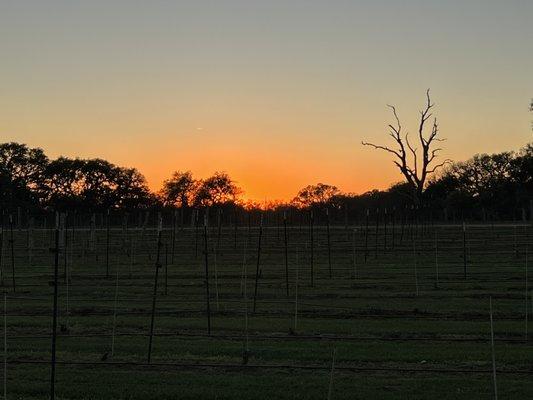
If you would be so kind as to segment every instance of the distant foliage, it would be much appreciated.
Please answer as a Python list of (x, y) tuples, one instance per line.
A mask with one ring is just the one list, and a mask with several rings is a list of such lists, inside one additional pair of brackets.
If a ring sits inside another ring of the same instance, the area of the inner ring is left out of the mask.
[(144, 176), (135, 169), (119, 167), (101, 159), (73, 159), (62, 157), (50, 161), (40, 148), (28, 148), (25, 144), (11, 143), (0, 144), (0, 156), (1, 202), (4, 207), (16, 206), (51, 208), (60, 210), (65, 209), (101, 210), (109, 208), (140, 208), (153, 205), (156, 198), (149, 191)]
[(306, 208), (318, 206), (323, 206), (331, 203), (334, 197), (340, 195), (340, 190), (335, 186), (327, 184), (319, 183), (315, 185), (309, 185), (304, 188), (300, 190), (292, 202), (296, 207), (301, 208)]
[(198, 184), (198, 182), (193, 177), (192, 173), (189, 171), (183, 172), (177, 171), (172, 174), (170, 179), (164, 181), (160, 196), (164, 204), (168, 206), (183, 207), (189, 207), (193, 201)]
[(164, 181), (162, 189), (159, 194), (163, 204), (170, 206), (187, 208), (190, 207), (204, 207), (219, 206), (224, 204), (237, 202), (238, 198), (242, 191), (230, 177), (225, 172), (215, 172), (212, 176), (205, 179), (196, 180), (190, 171), (183, 172), (177, 171), (172, 174), (170, 179)]
[(442, 208), (471, 213), (484, 213), (495, 218), (508, 218), (517, 216), (515, 212), (518, 208), (529, 209), (529, 200), (533, 199), (533, 146), (529, 144), (518, 152), (504, 152), (493, 154), (479, 154), (466, 161), (453, 163), (429, 182), (424, 194), (426, 202)]
[(28, 205), (37, 203), (39, 199), (39, 192), (49, 160), (41, 149), (37, 148), (30, 148), (25, 145), (11, 142), (0, 144), (0, 200), (3, 205), (7, 205), (15, 203), (21, 205)]
[(197, 207), (201, 207), (219, 205), (235, 202), (242, 191), (230, 177), (227, 173), (217, 172), (214, 175), (206, 179), (198, 181), (197, 188), (193, 197), (193, 204)]
[(361, 194), (343, 193), (334, 185), (323, 183), (304, 186), (290, 202), (274, 201), (259, 203), (241, 198), (243, 192), (227, 173), (217, 172), (204, 179), (195, 179), (190, 171), (176, 171), (163, 183), (163, 187), (157, 194), (150, 191), (144, 177), (137, 169), (120, 167), (102, 159), (75, 159), (64, 157), (51, 160), (44, 154), (43, 150), (16, 143), (0, 143), (0, 205), (4, 210), (19, 207), (31, 209), (75, 210), (89, 212), (117, 209), (124, 210), (175, 207), (190, 211), (182, 213), (182, 218), (191, 220), (193, 214), (192, 209), (215, 207), (223, 212), (227, 219), (235, 217), (240, 209), (277, 212), (293, 209), (304, 209), (331, 210), (339, 219), (349, 213), (364, 216), (367, 209), (372, 213), (390, 213), (418, 209), (436, 210), (435, 216), (445, 214), (450, 218), (461, 218), (466, 215), (478, 219), (486, 218), (505, 219), (520, 218), (530, 211), (530, 202), (533, 198), (533, 143), (516, 152), (504, 152), (493, 154), (478, 154), (468, 160), (449, 164), (429, 180), (421, 193), (409, 182), (395, 184), (383, 191), (374, 190)]

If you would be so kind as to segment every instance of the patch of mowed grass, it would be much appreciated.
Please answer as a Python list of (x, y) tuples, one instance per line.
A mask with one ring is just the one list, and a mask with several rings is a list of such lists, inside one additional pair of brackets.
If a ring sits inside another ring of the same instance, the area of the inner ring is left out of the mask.
[[(249, 362), (261, 364), (304, 365), (327, 365), (331, 358), (331, 350), (336, 347), (338, 363), (346, 365), (383, 365), (399, 367), (403, 364), (413, 366), (434, 365), (448, 367), (489, 368), (491, 359), (489, 343), (477, 343), (462, 342), (456, 343), (399, 341), (381, 342), (365, 341), (361, 342), (339, 341), (293, 340), (252, 340), (248, 344), (250, 351)], [(243, 340), (233, 340), (210, 338), (171, 337), (154, 337), (152, 358), (153, 362), (172, 362), (203, 363), (210, 362), (238, 364), (242, 362), (244, 344)], [(95, 337), (91, 338), (58, 338), (57, 355), (59, 361), (99, 361), (104, 354), (110, 351), (111, 337)], [(496, 355), (500, 369), (527, 370), (533, 363), (533, 350), (530, 345), (518, 344), (498, 343), (496, 347)], [(149, 339), (144, 336), (118, 336), (115, 341), (114, 361), (145, 362)], [(9, 349), (10, 359), (16, 356), (23, 359), (44, 360), (49, 358), (49, 339), (32, 340), (24, 339), (10, 342)]]
[[(244, 369), (234, 370), (212, 369), (208, 370), (196, 369), (168, 369), (144, 367), (126, 371), (109, 366), (104, 373), (97, 368), (59, 366), (57, 371), (56, 398), (61, 399), (92, 400), (115, 399), (133, 400), (170, 399), (264, 399), (268, 398), (285, 399), (324, 399), (327, 395), (329, 380), (329, 371), (271, 370), (258, 370)], [(374, 399), (381, 400), (404, 399), (489, 399), (493, 397), (491, 375), (455, 374), (444, 375), (383, 373), (371, 374), (336, 371), (333, 376), (332, 399)], [(18, 366), (10, 371), (8, 383), (8, 394), (10, 398), (23, 399), (44, 399), (49, 397), (48, 369), (43, 367)], [(523, 379), (501, 375), (499, 379), (499, 393), (501, 398), (531, 398), (533, 391), (531, 385), (525, 385)]]
[[(492, 295), (496, 341), (496, 362), (498, 370), (528, 370), (533, 363), (532, 344), (523, 342), (525, 327), (523, 237), (518, 237), (518, 252), (514, 252), (511, 229), (468, 231), (467, 278), (463, 278), (462, 229), (439, 230), (439, 283), (436, 287), (432, 234), (416, 235), (419, 296), (415, 295), (412, 240), (407, 233), (401, 245), (397, 236), (396, 248), (385, 251), (380, 237), (377, 259), (372, 236), (367, 263), (363, 263), (363, 236), (357, 236), (357, 279), (353, 278), (351, 235), (332, 226), (333, 279), (329, 279), (324, 227), (316, 226), (314, 261), (315, 287), (310, 287), (310, 263), (307, 229), (290, 229), (289, 274), (291, 296), (286, 297), (283, 248), (273, 229), (264, 228), (256, 314), (251, 313), (255, 273), (257, 229), (252, 227), (247, 256), (250, 365), (292, 364), (293, 369), (211, 368), (191, 368), (102, 365), (58, 365), (58, 398), (73, 399), (237, 398), (324, 399), (327, 393), (332, 349), (337, 348), (337, 367), (390, 368), (390, 372), (351, 372), (339, 370), (334, 373), (333, 399), (349, 399), (453, 399), (492, 398), (491, 372), (471, 374), (398, 372), (394, 369), (491, 369), (488, 299)], [(94, 250), (87, 247), (88, 231), (80, 232), (69, 242), (77, 244), (70, 259), (69, 306), (69, 335), (62, 332), (58, 340), (58, 361), (98, 362), (111, 346), (116, 268), (119, 272), (115, 351), (113, 360), (136, 363), (146, 361), (155, 257), (155, 231), (148, 229), (143, 237), (140, 231), (128, 233), (135, 238), (136, 262), (132, 266), (119, 229), (111, 231), (111, 275), (105, 278), (105, 233), (96, 230)], [(242, 362), (243, 340), (221, 337), (244, 334), (244, 306), (242, 289), (243, 247), (247, 229), (239, 229), (237, 249), (233, 248), (233, 231), (223, 227), (217, 262), (219, 299), (216, 303), (213, 247), (209, 252), (213, 338), (205, 338), (206, 326), (203, 254), (194, 255), (194, 231), (185, 229), (177, 234), (175, 263), (168, 267), (168, 295), (164, 295), (165, 270), (161, 269), (155, 323), (153, 362), (174, 363), (226, 363), (238, 365)], [(39, 231), (41, 252), (34, 254), (34, 266), (27, 266), (24, 231), (15, 233), (18, 292), (8, 292), (7, 338), (9, 362), (23, 359), (47, 362), (50, 358), (50, 333), (52, 306), (50, 232)], [(49, 365), (8, 364), (8, 398), (48, 398)], [(533, 384), (528, 375), (498, 374), (500, 398), (530, 398)], [(296, 332), (291, 332), (294, 325), (295, 249), (300, 248), (298, 323)], [(59, 325), (66, 325), (66, 284), (60, 275), (59, 300)], [(305, 335), (343, 335), (368, 338), (364, 340), (308, 340)], [(312, 371), (296, 369), (296, 365), (315, 365), (322, 369)], [(211, 230), (210, 243), (214, 243), (217, 230)], [(457, 342), (453, 339), (477, 339), (471, 342)], [(514, 339), (513, 344), (497, 339)], [(290, 338), (270, 338), (288, 334)]]
[[(417, 318), (394, 317), (390, 318), (346, 318), (342, 319), (328, 318), (310, 318), (299, 316), (297, 334), (302, 335), (312, 334), (317, 335), (351, 335), (357, 337), (409, 338), (413, 337), (438, 338), (470, 337), (489, 340), (490, 326), (488, 321), (480, 320), (469, 321), (443, 320), (421, 316)], [(206, 334), (206, 318), (202, 315), (195, 317), (167, 316), (156, 315), (156, 332), (171, 333), (188, 332)], [(272, 333), (287, 334), (294, 326), (293, 316), (257, 316), (249, 315), (248, 324), (250, 333), (259, 335)], [(20, 317), (8, 317), (8, 337), (20, 334), (50, 335), (50, 316), (28, 317)], [(96, 333), (111, 334), (113, 321), (112, 316), (69, 317), (70, 334)], [(242, 316), (232, 317), (214, 314), (212, 318), (213, 334), (225, 333), (244, 334), (244, 312)], [(118, 314), (116, 333), (148, 333), (149, 315), (130, 316)], [(524, 337), (524, 320), (501, 321), (495, 320), (494, 325), (496, 337), (510, 337), (518, 340)], [(64, 317), (60, 316), (60, 323), (67, 323)], [(530, 326), (533, 331), (533, 320)]]

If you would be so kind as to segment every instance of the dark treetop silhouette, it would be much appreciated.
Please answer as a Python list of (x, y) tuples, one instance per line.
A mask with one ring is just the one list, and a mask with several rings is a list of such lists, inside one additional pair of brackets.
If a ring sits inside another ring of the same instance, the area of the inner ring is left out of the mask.
[[(120, 167), (101, 159), (70, 159), (63, 156), (51, 161), (42, 150), (17, 143), (0, 143), (0, 205), (2, 209), (12, 212), (20, 207), (29, 211), (50, 210), (65, 210), (89, 213), (102, 212), (108, 209), (123, 210), (161, 209), (178, 207), (190, 214), (192, 209), (210, 207), (227, 208), (226, 217), (244, 208), (259, 209), (258, 205), (247, 203), (241, 199), (242, 191), (227, 174), (219, 172), (205, 179), (195, 179), (191, 172), (176, 172), (165, 182), (160, 193), (151, 193), (143, 176), (137, 169)], [(443, 218), (443, 214), (460, 219), (520, 219), (531, 215), (530, 201), (533, 197), (533, 145), (528, 145), (519, 151), (476, 155), (469, 160), (450, 164), (432, 176), (427, 176), (435, 167), (429, 168), (415, 180), (414, 175), (417, 171), (414, 167), (407, 170), (412, 181), (393, 185), (386, 191), (373, 190), (363, 194), (342, 193), (337, 187), (322, 183), (306, 186), (289, 202), (270, 203), (269, 212), (291, 209), (331, 209), (331, 217), (343, 221), (346, 214), (362, 216), (368, 209), (375, 213), (377, 209), (406, 209), (414, 206), (435, 209), (434, 218)], [(424, 139), (428, 161), (432, 159), (429, 145), (436, 139), (432, 130), (433, 139)], [(429, 119), (428, 108), (422, 114), (422, 121)], [(399, 138), (400, 128), (394, 127), (392, 134)]]

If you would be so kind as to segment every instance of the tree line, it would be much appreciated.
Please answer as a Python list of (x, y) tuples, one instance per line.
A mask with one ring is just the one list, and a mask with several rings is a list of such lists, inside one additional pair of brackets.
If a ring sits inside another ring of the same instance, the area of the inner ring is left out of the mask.
[(429, 179), (422, 190), (410, 181), (395, 184), (386, 190), (374, 190), (361, 194), (343, 193), (334, 185), (320, 183), (303, 187), (291, 201), (259, 204), (243, 200), (243, 191), (229, 175), (223, 172), (216, 172), (211, 176), (204, 179), (196, 179), (190, 171), (176, 171), (164, 182), (160, 191), (154, 192), (149, 189), (145, 178), (137, 169), (118, 166), (99, 158), (85, 159), (62, 157), (51, 159), (39, 148), (31, 148), (24, 144), (10, 142), (0, 145), (0, 203), (3, 210), (12, 210), (19, 207), (29, 210), (74, 210), (80, 212), (103, 212), (107, 210), (134, 210), (172, 208), (191, 210), (212, 207), (223, 209), (243, 209), (279, 211), (292, 209), (305, 210), (329, 210), (340, 215), (344, 212), (363, 214), (384, 213), (410, 209), (431, 209), (436, 219), (527, 219), (531, 217), (531, 201), (533, 197), (533, 144), (528, 145), (516, 152), (503, 152), (495, 154), (479, 154), (466, 161), (448, 163), (436, 174)]

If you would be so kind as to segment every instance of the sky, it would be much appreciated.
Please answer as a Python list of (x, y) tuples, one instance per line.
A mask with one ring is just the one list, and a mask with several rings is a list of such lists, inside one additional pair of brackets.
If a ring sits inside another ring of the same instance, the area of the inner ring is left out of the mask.
[(244, 190), (246, 198), (258, 201), (292, 198), (302, 186), (321, 182), (335, 185), (345, 192), (361, 193), (374, 188), (383, 189), (402, 179), (388, 155), (360, 145), (362, 140), (390, 145), (386, 126), (393, 121), (387, 104), (395, 104), (405, 129), (416, 134), (418, 113), (425, 103), (425, 89), (430, 88), (442, 136), (447, 138), (442, 156), (461, 161), (477, 153), (518, 149), (533, 139), (528, 104), (533, 95), (533, 2), (529, 0), (396, 0), (349, 1), (341, 0), (132, 1), (49, 1), (0, 0), (0, 142), (15, 141), (44, 149), (49, 156), (100, 157), (122, 166), (138, 167), (155, 191), (174, 170), (191, 170), (197, 179), (225, 170)]

